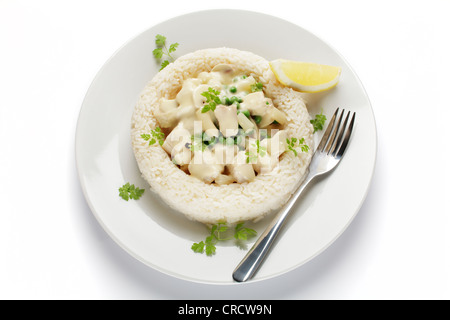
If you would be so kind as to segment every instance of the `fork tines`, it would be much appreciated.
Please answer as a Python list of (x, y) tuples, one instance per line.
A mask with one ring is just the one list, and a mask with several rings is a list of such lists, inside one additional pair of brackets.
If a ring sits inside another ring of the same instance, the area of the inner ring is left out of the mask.
[[(325, 132), (317, 149), (319, 151), (324, 152), (338, 158), (342, 157), (348, 143), (353, 127), (356, 113), (354, 112), (348, 111), (344, 121), (342, 121), (345, 112), (344, 108), (339, 116), (339, 108), (337, 108)], [(347, 126), (348, 121), (351, 115), (353, 114), (350, 121), (349, 125)], [(335, 122), (337, 118), (339, 118), (336, 124)]]

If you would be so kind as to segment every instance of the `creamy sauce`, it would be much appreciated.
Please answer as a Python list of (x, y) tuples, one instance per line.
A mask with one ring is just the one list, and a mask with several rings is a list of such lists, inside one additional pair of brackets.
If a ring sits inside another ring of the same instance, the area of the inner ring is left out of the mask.
[(156, 111), (155, 116), (160, 126), (168, 134), (162, 147), (171, 157), (173, 162), (183, 170), (206, 183), (226, 184), (251, 182), (258, 174), (265, 174), (271, 172), (278, 162), (280, 157), (286, 149), (286, 132), (283, 128), (287, 121), (285, 114), (274, 106), (272, 100), (264, 95), (263, 86), (252, 76), (235, 74), (232, 65), (220, 64), (214, 67), (211, 72), (201, 72), (196, 78), (186, 79), (175, 98), (170, 100), (162, 98)]

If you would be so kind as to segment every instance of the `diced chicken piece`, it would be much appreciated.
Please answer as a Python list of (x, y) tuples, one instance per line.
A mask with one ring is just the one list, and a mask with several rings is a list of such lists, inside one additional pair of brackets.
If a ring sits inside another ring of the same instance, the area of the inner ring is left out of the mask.
[(242, 128), (245, 131), (243, 132), (247, 132), (249, 130), (255, 129), (255, 125), (254, 124), (245, 114), (241, 112), (237, 116), (238, 123)]
[(243, 102), (241, 104), (241, 108), (250, 112), (252, 116), (256, 115), (261, 116), (265, 115), (268, 110), (269, 105), (266, 104), (267, 100), (264, 96), (263, 92), (259, 91), (259, 92), (250, 93), (243, 98)]
[(178, 106), (178, 104), (176, 100), (175, 99), (171, 99), (161, 98), (159, 102), (159, 110), (162, 114), (163, 113), (169, 112), (175, 110)]
[(238, 125), (236, 105), (232, 104), (234, 105), (228, 106), (220, 105), (216, 106), (214, 113), (218, 121), (219, 125), (220, 132), (226, 137), (235, 136), (238, 132)]
[(197, 77), (200, 81), (201, 79), (201, 83), (205, 84), (209, 81), (210, 77), (209, 72), (200, 72)]
[(218, 163), (226, 165), (227, 164), (232, 164), (234, 160), (236, 154), (239, 150), (238, 146), (234, 145), (229, 145), (219, 144), (221, 143), (214, 145), (214, 154)]
[(163, 113), (158, 110), (155, 111), (155, 117), (158, 122), (159, 126), (162, 128), (172, 128), (176, 126), (178, 121), (177, 116), (177, 111), (176, 109), (171, 111)]
[(191, 105), (187, 105), (185, 106), (180, 106), (177, 110), (177, 117), (179, 121), (181, 121), (187, 118), (192, 117), (195, 115), (195, 107)]
[(192, 155), (191, 150), (186, 146), (186, 142), (183, 141), (175, 145), (172, 150), (171, 155), (172, 160), (174, 164), (182, 166), (184, 165), (188, 165), (191, 161)]
[(198, 109), (196, 113), (196, 116), (198, 120), (202, 122), (202, 128), (206, 133), (209, 137), (218, 137), (219, 133), (219, 131), (214, 124), (211, 115), (215, 114), (211, 111), (205, 112), (207, 113), (202, 113), (202, 109)]
[(212, 82), (213, 83), (219, 85), (219, 88), (223, 87), (222, 86), (221, 82), (220, 84), (221, 79), (221, 75), (217, 72), (201, 72), (200, 74), (199, 72), (198, 79), (204, 84), (209, 84), (210, 87)]
[(220, 174), (215, 180), (215, 183), (219, 185), (224, 185), (233, 183), (235, 181), (233, 177), (229, 175)]
[(282, 125), (286, 124), (287, 120), (287, 119), (284, 113), (272, 105), (268, 108), (267, 112), (263, 115), (260, 123), (259, 124), (259, 128), (263, 128), (268, 126), (275, 121)]
[(159, 124), (160, 128), (172, 128), (176, 126), (177, 122), (177, 116), (178, 112), (177, 110), (178, 104), (176, 100), (168, 100), (162, 97), (159, 102), (159, 106), (155, 112), (155, 117)]
[(188, 167), (190, 174), (206, 183), (211, 183), (222, 173), (224, 169), (224, 165), (218, 164), (216, 159), (210, 150), (195, 152), (192, 160)]
[(190, 131), (185, 128), (184, 127), (182, 123), (180, 123), (174, 128), (166, 138), (162, 146), (165, 151), (170, 155), (172, 154), (172, 151), (175, 146), (180, 143), (189, 143), (191, 140), (191, 135)]
[(256, 83), (256, 81), (253, 76), (249, 76), (244, 79), (241, 80), (236, 83), (236, 87), (238, 91), (242, 91), (251, 92), (251, 86)]
[(222, 79), (222, 74), (218, 72), (202, 72), (198, 75), (198, 79), (202, 82), (201, 83), (208, 85), (208, 87), (213, 87), (213, 88), (218, 90), (222, 88), (222, 84), (223, 77)]
[(246, 142), (246, 149), (248, 153), (248, 157), (247, 158), (249, 163), (251, 164), (256, 162), (258, 154), (258, 144), (260, 145), (259, 150), (260, 153), (265, 153), (266, 151), (266, 147), (262, 146), (260, 141), (253, 137), (249, 137)]
[(277, 166), (279, 162), (279, 158), (275, 156), (271, 156), (270, 154), (266, 153), (265, 152), (264, 156), (258, 155), (257, 161), (252, 165), (254, 170), (260, 174), (265, 174), (270, 172)]
[(252, 181), (255, 177), (255, 172), (252, 165), (246, 162), (247, 156), (244, 151), (240, 151), (236, 156), (232, 164), (227, 166), (230, 170), (231, 174), (238, 183), (243, 183)]
[(207, 100), (205, 96), (202, 95), (203, 92), (207, 92), (209, 87), (209, 86), (205, 84), (202, 84), (193, 90), (193, 99), (194, 105), (197, 109), (201, 108), (199, 109), (203, 108), (204, 104), (206, 101)]
[(187, 131), (188, 129), (192, 135), (194, 127), (196, 116), (195, 111), (196, 111), (195, 107), (191, 105), (186, 105), (184, 106), (180, 106), (177, 110), (177, 118), (179, 122), (179, 124), (183, 124), (183, 126)]
[(266, 142), (267, 146), (267, 151), (271, 156), (278, 157), (284, 152), (286, 151), (287, 144), (286, 140), (287, 138), (287, 134), (285, 130), (279, 130), (276, 134), (271, 137), (271, 138), (263, 140), (264, 141), (268, 141)]
[(178, 102), (180, 106), (194, 105), (193, 96), (193, 92), (195, 88), (201, 84), (201, 80), (193, 78), (195, 79), (188, 79), (184, 80), (181, 90), (178, 93), (176, 97), (176, 101)]

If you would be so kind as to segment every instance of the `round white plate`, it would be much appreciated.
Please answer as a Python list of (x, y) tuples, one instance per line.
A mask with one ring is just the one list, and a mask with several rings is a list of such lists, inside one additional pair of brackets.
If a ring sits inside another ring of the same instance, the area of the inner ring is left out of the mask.
[[(309, 109), (312, 116), (323, 111), (330, 118), (335, 108), (339, 107), (356, 111), (357, 119), (350, 145), (339, 167), (327, 177), (317, 181), (307, 192), (297, 205), (269, 256), (252, 281), (266, 279), (282, 274), (300, 266), (323, 251), (345, 230), (357, 213), (365, 198), (373, 173), (376, 155), (376, 127), (370, 103), (358, 78), (344, 59), (331, 47), (309, 32), (293, 24), (272, 16), (247, 11), (227, 10), (212, 10), (183, 15), (154, 26), (128, 42), (109, 59), (96, 76), (87, 93), (79, 115), (76, 136), (76, 159), (81, 186), (90, 208), (107, 233), (123, 248), (133, 256), (154, 269), (179, 278), (204, 283), (233, 284), (232, 271), (247, 252), (231, 243), (218, 244), (215, 257), (194, 253), (191, 249), (192, 243), (201, 241), (209, 234), (205, 225), (187, 220), (184, 216), (168, 208), (149, 188), (141, 176), (134, 158), (130, 138), (130, 121), (134, 106), (143, 88), (159, 70), (159, 65), (153, 57), (152, 51), (155, 47), (154, 39), (157, 34), (165, 35), (169, 44), (177, 41), (180, 45), (174, 56), (178, 57), (198, 49), (217, 47), (231, 47), (252, 52), (270, 60), (281, 58), (314, 62), (333, 65), (342, 67), (342, 77), (337, 87), (327, 92), (308, 95)], [(126, 181), (146, 189), (142, 199), (125, 201), (119, 197), (118, 190)], [(247, 224), (261, 233), (272, 216), (255, 224)], [(316, 140), (320, 139), (321, 133), (317, 133)], [(256, 239), (248, 243), (249, 248)]]

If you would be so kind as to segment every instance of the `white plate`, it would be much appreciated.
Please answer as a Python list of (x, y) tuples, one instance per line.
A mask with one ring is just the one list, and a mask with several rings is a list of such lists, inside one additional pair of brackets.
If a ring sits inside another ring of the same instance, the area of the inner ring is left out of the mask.
[[(142, 89), (160, 69), (152, 55), (155, 34), (164, 34), (169, 42), (179, 42), (180, 46), (175, 54), (179, 56), (200, 49), (225, 46), (253, 52), (270, 60), (280, 58), (309, 61), (339, 66), (343, 69), (340, 82), (336, 88), (324, 93), (309, 95), (309, 110), (312, 116), (323, 110), (329, 117), (336, 107), (347, 108), (357, 112), (357, 121), (349, 147), (339, 167), (330, 175), (314, 184), (299, 202), (271, 253), (252, 281), (266, 279), (282, 274), (300, 266), (322, 252), (345, 230), (357, 213), (365, 198), (373, 173), (376, 155), (376, 127), (370, 103), (358, 78), (344, 59), (331, 47), (309, 32), (293, 24), (271, 16), (252, 12), (231, 10), (213, 10), (193, 13), (174, 18), (153, 27), (134, 38), (116, 52), (98, 73), (87, 93), (79, 115), (76, 137), (76, 158), (80, 182), (89, 206), (99, 222), (110, 236), (123, 248), (133, 256), (149, 266), (172, 276), (197, 282), (232, 284), (232, 271), (247, 252), (230, 243), (218, 244), (216, 255), (212, 257), (194, 253), (190, 248), (193, 243), (204, 239), (209, 231), (202, 224), (190, 221), (180, 214), (169, 209), (157, 196), (152, 193), (141, 176), (133, 155), (130, 139), (130, 121), (134, 106)], [(147, 189), (141, 200), (123, 201), (118, 194), (118, 188), (128, 182)], [(248, 224), (260, 233), (269, 220), (265, 219), (257, 224)]]

